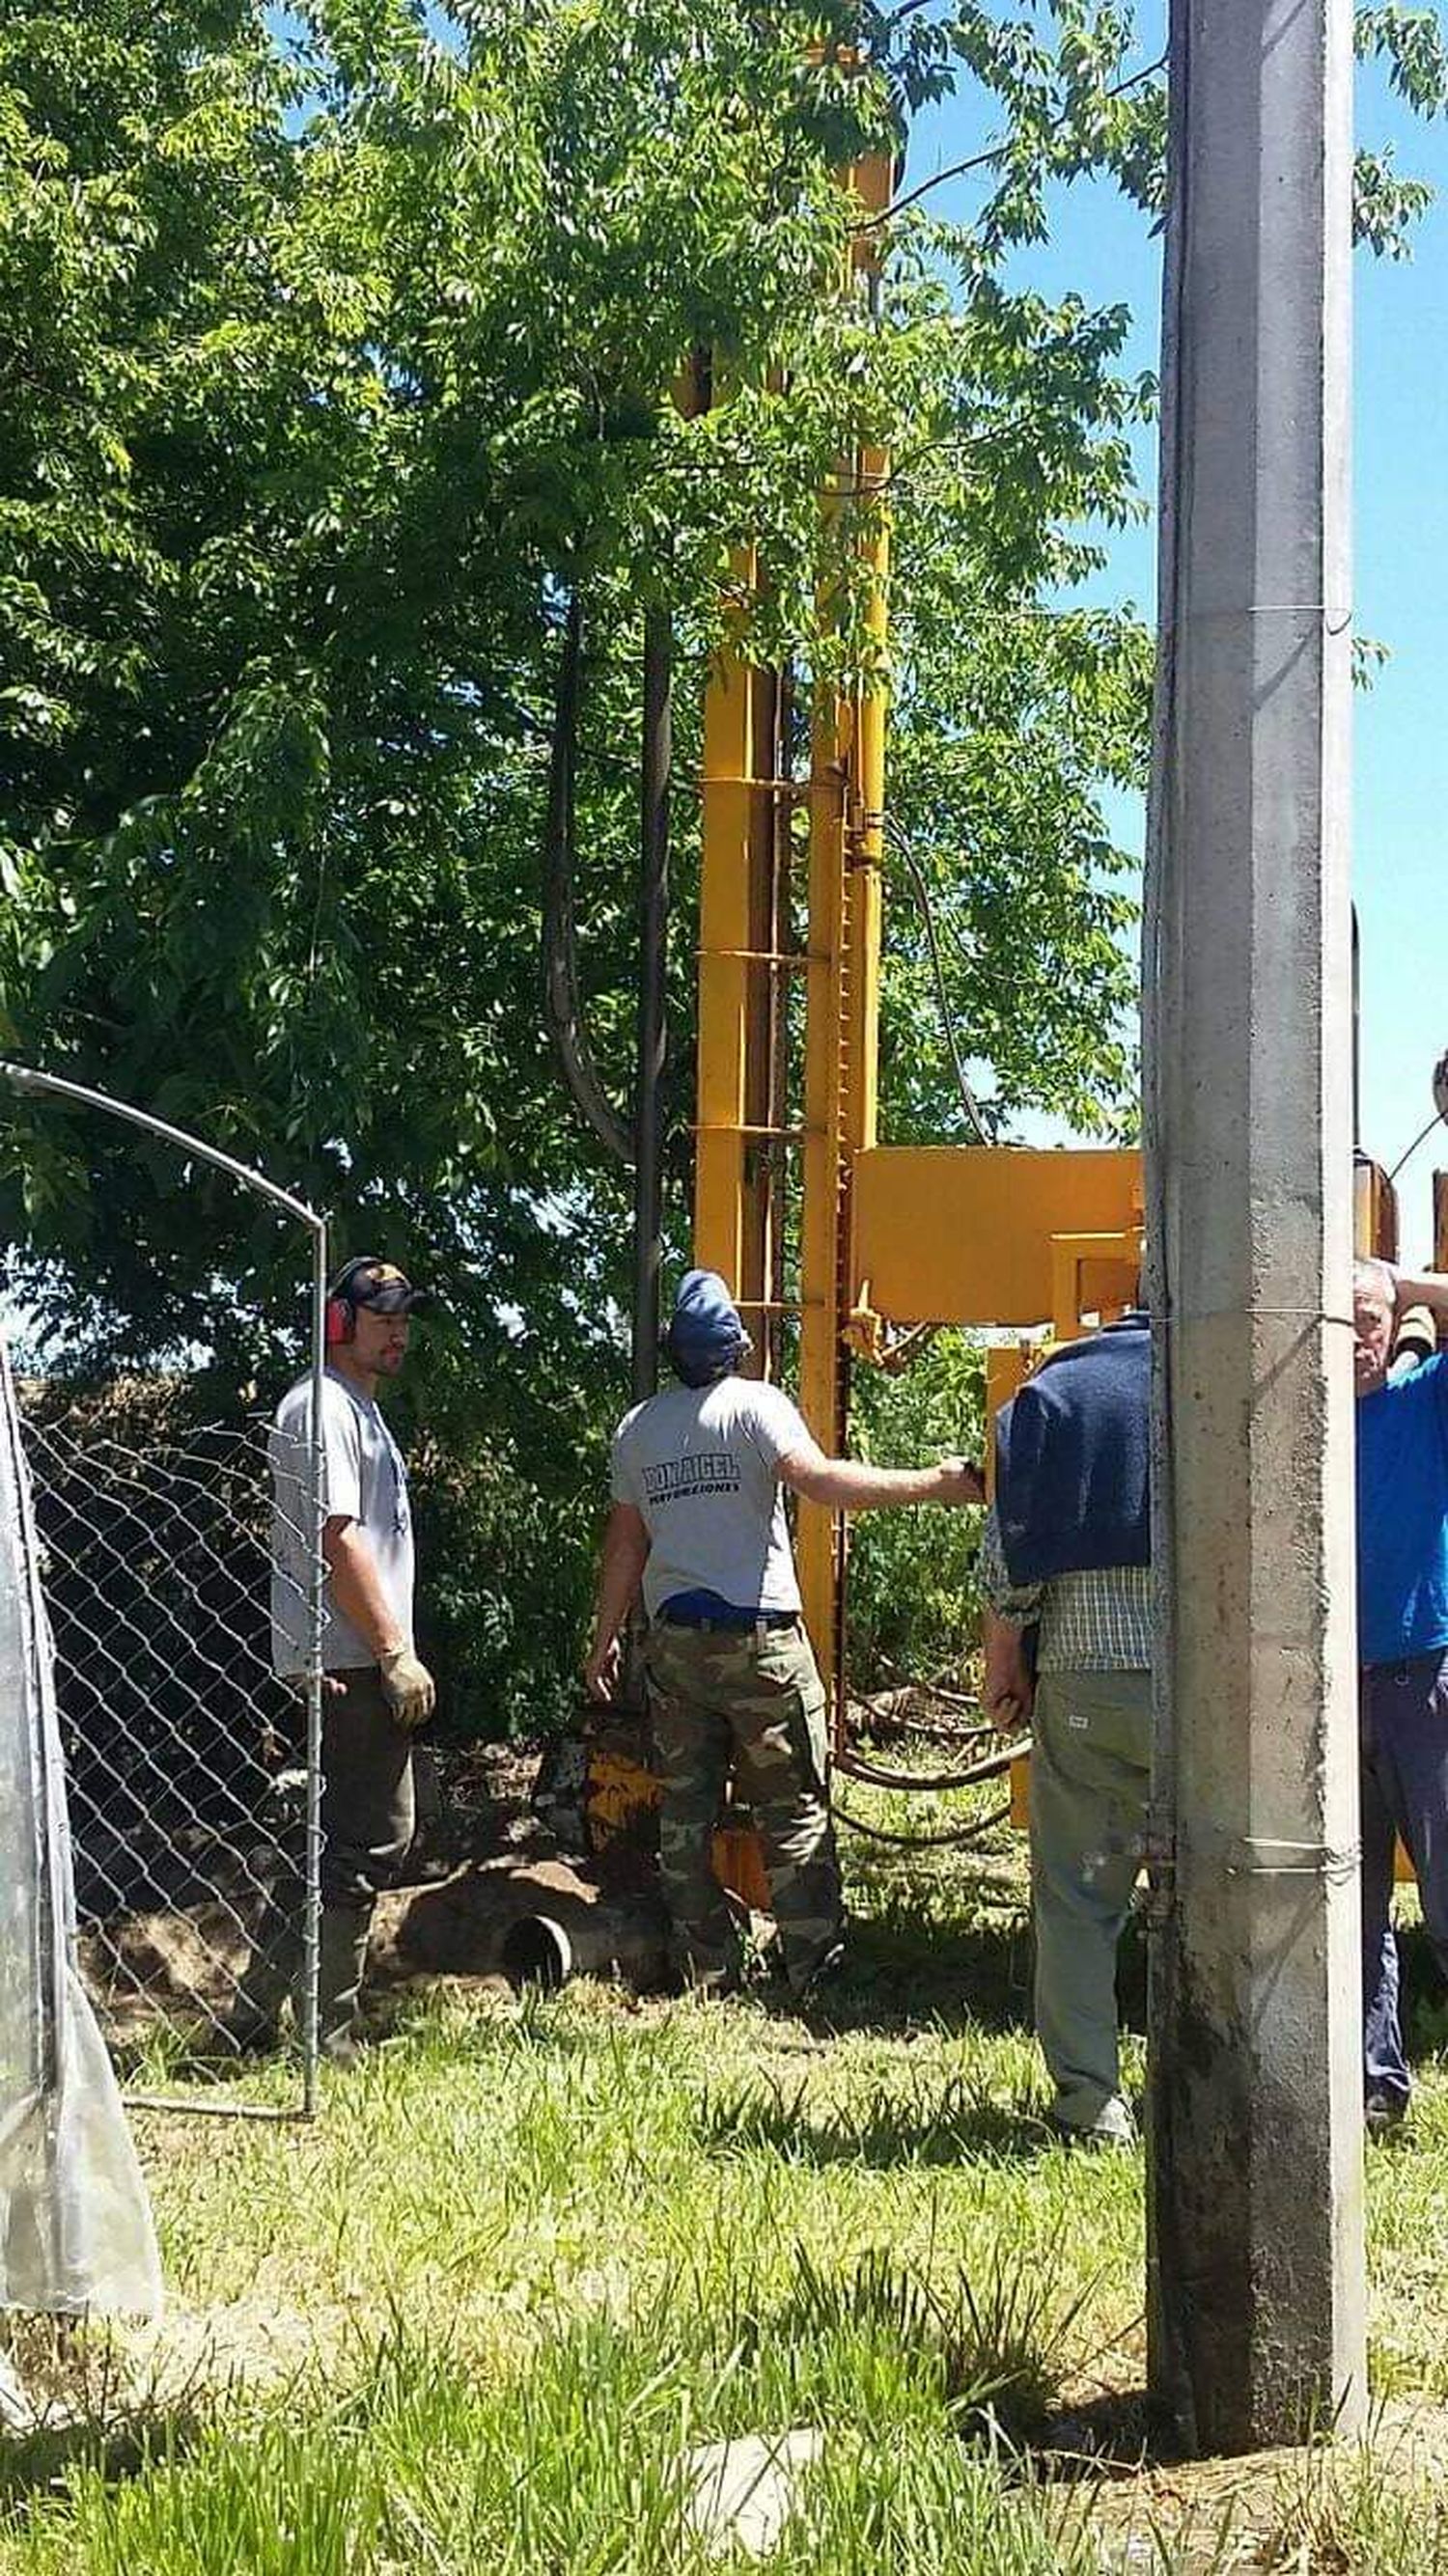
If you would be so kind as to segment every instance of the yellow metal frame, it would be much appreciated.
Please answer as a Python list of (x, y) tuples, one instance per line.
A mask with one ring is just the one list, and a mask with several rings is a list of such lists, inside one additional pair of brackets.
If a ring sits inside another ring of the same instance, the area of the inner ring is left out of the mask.
[[(855, 1155), (874, 1144), (884, 775), (887, 536), (878, 510), (863, 511), (861, 543), (871, 582), (866, 621), (874, 667), (849, 694), (817, 688), (812, 711), (810, 777), (803, 790), (780, 774), (778, 685), (726, 647), (710, 680), (704, 708), (695, 1259), (725, 1275), (746, 1315), (764, 1366), (771, 1320), (792, 1311), (799, 1320), (798, 1384), (801, 1407), (820, 1441), (833, 1450), (844, 1441), (847, 1357), (840, 1324), (849, 1296), (848, 1184)], [(844, 1529), (821, 1507), (801, 1505), (797, 1551), (806, 1616), (826, 1676), (836, 1671)], [(778, 1042), (782, 1019), (780, 977), (806, 978), (802, 1125), (788, 1128)], [(790, 807), (801, 796), (808, 810), (808, 935), (803, 953), (787, 948)], [(780, 1293), (784, 1158), (800, 1149), (800, 1290), (793, 1301)], [(884, 452), (864, 447), (842, 469), (823, 506), (831, 513), (876, 498), (885, 485)], [(884, 153), (855, 164), (843, 178), (868, 213), (888, 205), (894, 165)], [(868, 282), (878, 263), (873, 233), (861, 231), (851, 258), (854, 274)], [(748, 550), (736, 557), (735, 580), (746, 597), (758, 584), (756, 557)]]
[[(892, 1326), (925, 1323), (1049, 1326), (1058, 1340), (1080, 1330), (1083, 1312), (1114, 1309), (1129, 1299), (1140, 1249), (1140, 1158), (1130, 1153), (1041, 1154), (981, 1148), (880, 1148), (876, 1136), (889, 554), (885, 452), (864, 446), (843, 463), (822, 506), (832, 518), (848, 511), (867, 590), (865, 666), (847, 689), (816, 686), (811, 714), (809, 781), (798, 785), (782, 772), (779, 684), (727, 645), (708, 684), (704, 720), (695, 1258), (726, 1277), (755, 1335), (759, 1366), (768, 1367), (771, 1325), (786, 1312), (798, 1318), (798, 1397), (813, 1433), (830, 1452), (845, 1446), (851, 1355), (878, 1355)], [(839, 1714), (846, 1524), (821, 1506), (800, 1505), (797, 1552), (806, 1623)], [(802, 1103), (797, 1127), (786, 1125), (781, 977), (804, 976)], [(807, 933), (802, 952), (789, 946), (790, 815), (799, 801), (808, 812)], [(784, 1298), (780, 1255), (786, 1157), (799, 1154), (799, 1284), (794, 1300)], [(854, 164), (843, 180), (868, 215), (888, 206), (895, 171), (883, 153)], [(861, 226), (851, 258), (854, 291), (874, 291), (878, 231)], [(738, 594), (747, 601), (760, 579), (754, 552), (742, 549), (733, 566)]]
[[(831, 1453), (841, 1450), (846, 1436), (849, 1356), (843, 1326), (851, 1304), (849, 1244), (851, 1184), (858, 1157), (875, 1146), (885, 765), (889, 544), (883, 501), (889, 462), (883, 449), (865, 446), (850, 460), (824, 504), (831, 516), (853, 509), (858, 525), (856, 547), (867, 581), (865, 631), (870, 664), (848, 694), (818, 689), (813, 709), (809, 817), (809, 947), (822, 963), (808, 990), (805, 1042), (805, 1128), (801, 1223), (800, 1402), (815, 1435)], [(848, 1524), (821, 1506), (803, 1503), (798, 1515), (798, 1559), (804, 1614), (831, 1697), (839, 1702), (843, 1649), (842, 1615)], [(882, 215), (893, 193), (892, 156), (877, 153), (850, 167), (843, 180), (868, 216)], [(868, 296), (878, 281), (878, 228), (865, 225), (854, 235), (853, 291)]]
[(898, 1324), (954, 1322), (1012, 1328), (1050, 1326), (1057, 1340), (1079, 1333), (1081, 1316), (1130, 1302), (1139, 1266), (1142, 1217), (1142, 1166), (1136, 1149), (1039, 1151), (1020, 1147), (877, 1147), (856, 1160), (852, 1205), (852, 1298), (859, 1333), (873, 1312)]
[[(768, 1037), (779, 961), (774, 890), (784, 783), (776, 775), (777, 684), (772, 675), (754, 670), (726, 646), (706, 691), (702, 769), (703, 831), (700, 914), (695, 1259), (726, 1277), (753, 1325), (769, 1309), (772, 1262), (768, 1146), (772, 1140)], [(736, 585), (747, 596), (758, 585), (754, 551), (741, 549), (734, 566)]]

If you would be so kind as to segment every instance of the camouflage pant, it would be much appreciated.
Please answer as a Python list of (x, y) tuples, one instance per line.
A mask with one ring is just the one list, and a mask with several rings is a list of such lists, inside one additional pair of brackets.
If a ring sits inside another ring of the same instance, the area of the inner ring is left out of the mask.
[(711, 1837), (722, 1813), (727, 1779), (752, 1811), (759, 1834), (787, 1976), (792, 1987), (801, 1990), (840, 1935), (842, 1915), (838, 1862), (829, 1811), (824, 1691), (803, 1626), (735, 1632), (656, 1625), (650, 1628), (646, 1652), (655, 1747), (661, 1782), (660, 1863), (662, 1889), (686, 1973), (696, 1984), (725, 1985), (738, 1970), (737, 1942), (729, 1911), (711, 1865)]

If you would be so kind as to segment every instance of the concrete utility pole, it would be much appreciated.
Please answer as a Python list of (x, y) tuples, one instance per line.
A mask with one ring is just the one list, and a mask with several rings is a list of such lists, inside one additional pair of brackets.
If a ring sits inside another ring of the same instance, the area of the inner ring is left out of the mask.
[(1350, 971), (1348, 894), (1350, 0), (1172, 0), (1172, 167), (1166, 303), (1161, 632), (1146, 953), (1150, 1228), (1157, 1334), (1158, 1820), (1167, 1860), (1154, 1964), (1151, 2176), (1152, 2384), (1195, 2449), (1235, 2451), (1361, 2420), (1365, 2401), (1352, 1523)]

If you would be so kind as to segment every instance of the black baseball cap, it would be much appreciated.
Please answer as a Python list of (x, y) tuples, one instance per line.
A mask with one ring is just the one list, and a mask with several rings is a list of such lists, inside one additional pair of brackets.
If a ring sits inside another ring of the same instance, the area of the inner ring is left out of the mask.
[(343, 1300), (354, 1309), (364, 1307), (383, 1314), (410, 1313), (429, 1310), (437, 1303), (431, 1291), (414, 1286), (399, 1268), (371, 1255), (353, 1257), (336, 1276), (328, 1293), (331, 1298)]

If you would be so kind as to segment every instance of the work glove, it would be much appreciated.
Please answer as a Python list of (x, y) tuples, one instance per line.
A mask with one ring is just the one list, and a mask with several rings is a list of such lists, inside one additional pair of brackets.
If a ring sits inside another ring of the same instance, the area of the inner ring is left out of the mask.
[(403, 1727), (413, 1729), (424, 1724), (435, 1708), (436, 1690), (432, 1676), (410, 1646), (402, 1645), (387, 1652), (380, 1659), (382, 1688), (392, 1713)]

